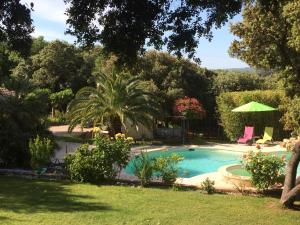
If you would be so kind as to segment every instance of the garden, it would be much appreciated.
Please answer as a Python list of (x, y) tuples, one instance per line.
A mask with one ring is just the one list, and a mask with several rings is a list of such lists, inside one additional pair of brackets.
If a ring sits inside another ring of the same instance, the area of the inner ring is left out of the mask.
[[(226, 1), (225, 8), (216, 3), (185, 1), (178, 5), (171, 1), (159, 1), (156, 5), (151, 1), (124, 1), (66, 0), (67, 33), (76, 37), (76, 43), (72, 44), (59, 39), (50, 41), (41, 36), (33, 37), (34, 26), (32, 16), (35, 5), (16, 0), (0, 4), (0, 72), (0, 223), (7, 224), (226, 224), (299, 224), (300, 194), (300, 52), (299, 31), (300, 6), (297, 0), (268, 2), (262, 1)], [(242, 17), (241, 22), (231, 24), (231, 32), (237, 38), (231, 44), (228, 54), (245, 62), (254, 69), (247, 71), (223, 70), (212, 70), (202, 67), (196, 51), (200, 37), (213, 38), (212, 30), (223, 25), (240, 12)], [(252, 103), (264, 105), (269, 110), (235, 111), (238, 107)], [(244, 144), (236, 143), (243, 138), (247, 139)], [(208, 15), (203, 17), (204, 10)]]

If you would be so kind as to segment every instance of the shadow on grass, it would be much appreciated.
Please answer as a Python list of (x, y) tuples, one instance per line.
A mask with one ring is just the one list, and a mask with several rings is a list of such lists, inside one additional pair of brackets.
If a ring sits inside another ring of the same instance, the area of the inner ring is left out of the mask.
[[(51, 211), (53, 212), (94, 211), (113, 210), (110, 206), (100, 202), (92, 196), (86, 195), (74, 194), (69, 189), (75, 184), (64, 182), (55, 182), (36, 180), (8, 177), (0, 177), (0, 208), (6, 210), (10, 210), (14, 212), (30, 213)], [(0, 220), (5, 220), (5, 218), (0, 218)]]

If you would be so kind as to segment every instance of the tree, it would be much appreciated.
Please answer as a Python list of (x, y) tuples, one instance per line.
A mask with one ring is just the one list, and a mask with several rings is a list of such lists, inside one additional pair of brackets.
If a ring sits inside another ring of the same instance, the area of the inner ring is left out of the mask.
[(197, 47), (199, 38), (204, 37), (211, 39), (212, 35), (211, 31), (213, 27), (219, 27), (241, 11), (242, 0), (197, 1), (193, 0), (192, 1), (182, 0), (178, 1), (166, 0), (121, 0), (64, 0), (68, 5), (67, 13), (68, 17), (67, 24), (70, 26), (67, 32), (77, 37), (77, 42), (86, 45), (90, 45), (99, 40), (103, 44), (105, 52), (112, 52), (116, 54), (120, 60), (126, 60), (135, 59), (139, 53), (144, 51), (145, 44), (153, 46), (157, 49), (159, 49), (166, 44), (168, 51), (180, 56), (185, 53), (190, 57), (193, 57)]
[(42, 36), (38, 36), (40, 37), (34, 38), (33, 39), (31, 47), (30, 54), (31, 56), (39, 53), (44, 47), (48, 45), (48, 42), (44, 40), (44, 37)]
[(64, 90), (50, 94), (50, 100), (52, 108), (52, 117), (55, 117), (55, 109), (59, 109), (62, 113), (66, 108), (66, 107), (70, 101), (71, 101), (73, 97), (73, 93), (71, 89), (66, 89)]
[(39, 134), (42, 136), (48, 135), (48, 133), (43, 122), (49, 111), (48, 104), (48, 94), (46, 90), (38, 90), (20, 98), (14, 95), (13, 90), (9, 96), (2, 96), (0, 92), (0, 167), (25, 167), (29, 166), (30, 157), (29, 156), (28, 144), (29, 140)]
[(76, 48), (74, 46), (64, 42), (58, 41), (53, 41), (45, 47), (37, 54), (32, 57), (32, 72), (33, 70), (32, 78), (35, 84), (40, 87), (47, 88), (51, 89), (52, 92), (56, 92), (67, 88), (71, 88), (75, 92), (82, 87), (86, 85), (86, 77), (80, 75), (80, 71), (81, 65), (82, 67), (83, 60)]
[[(300, 95), (300, 43), (299, 33), (300, 3), (298, 0), (290, 0), (286, 1), (278, 0), (274, 0), (267, 8), (258, 2), (248, 3), (243, 12), (243, 21), (232, 26), (232, 32), (239, 37), (239, 41), (235, 40), (232, 44), (230, 49), (231, 55), (239, 58), (245, 61), (250, 65), (258, 67), (268, 68), (280, 71), (281, 75), (285, 82), (285, 87), (287, 94), (291, 96)], [(299, 143), (294, 151), (292, 156), (287, 165), (284, 189), (281, 198), (281, 203), (290, 208), (295, 200), (300, 197), (300, 188), (299, 181), (296, 180), (296, 171), (299, 164), (300, 156)]]
[(223, 92), (241, 91), (245, 91), (256, 90), (260, 89), (263, 87), (264, 79), (253, 73), (239, 72), (230, 72), (222, 71), (217, 73), (217, 76), (214, 76), (213, 81), (213, 87), (214, 91), (217, 95)]
[(89, 87), (85, 87), (78, 91), (74, 100), (72, 100), (68, 107), (68, 116), (70, 119), (70, 131), (78, 124), (84, 125), (88, 123), (93, 123), (94, 125), (107, 126), (111, 136), (121, 131), (122, 125), (125, 129), (128, 124), (136, 126), (140, 123), (148, 126), (151, 122), (151, 118), (159, 112), (155, 96), (148, 92), (146, 86), (141, 83), (137, 77), (132, 77), (127, 74), (121, 73), (114, 73), (110, 74), (98, 74), (97, 88)]
[(292, 155), (290, 159), (287, 164), (286, 170), (286, 174), (285, 178), (284, 185), (280, 201), (282, 205), (289, 208), (293, 207), (294, 202), (300, 199), (300, 179), (299, 175), (297, 178), (297, 168), (299, 164), (300, 160), (300, 142), (299, 140), (296, 144), (291, 147), (292, 153)]
[(289, 95), (300, 95), (300, 41), (299, 34), (300, 2), (297, 0), (290, 0), (286, 1), (276, 0), (271, 2), (268, 8), (256, 1), (251, 2), (246, 5), (243, 11), (243, 21), (233, 25), (230, 29), (234, 35), (238, 36), (239, 40), (235, 40), (231, 45), (230, 50), (230, 54), (246, 62), (250, 65), (259, 68), (263, 68), (277, 70), (281, 72), (282, 77), (285, 81), (285, 87)]
[(5, 43), (0, 43), (0, 84), (6, 82), (9, 78), (11, 71), (14, 67), (18, 65), (18, 63), (22, 61), (22, 58), (18, 52), (11, 50), (8, 47)]
[(206, 69), (200, 68), (197, 64), (185, 59), (179, 59), (167, 53), (155, 51), (150, 51), (145, 53), (145, 55), (138, 60), (138, 65), (135, 72), (138, 73), (142, 80), (150, 81), (153, 83), (152, 88), (152, 92), (157, 96), (162, 108), (161, 120), (165, 121), (168, 125), (170, 115), (173, 116), (173, 107), (176, 99), (186, 96), (198, 99), (206, 107), (208, 117), (204, 122), (208, 124), (217, 124), (214, 122), (215, 102), (214, 94), (212, 91), (212, 79), (215, 73)]
[(34, 29), (32, 25), (31, 12), (33, 7), (33, 3), (30, 4), (30, 6), (20, 3), (20, 0), (12, 0), (8, 1), (0, 1), (0, 42), (4, 42), (8, 45), (10, 49), (15, 50), (21, 53), (21, 55), (28, 55), (30, 50), (31, 44), (31, 38), (30, 34), (32, 33)]

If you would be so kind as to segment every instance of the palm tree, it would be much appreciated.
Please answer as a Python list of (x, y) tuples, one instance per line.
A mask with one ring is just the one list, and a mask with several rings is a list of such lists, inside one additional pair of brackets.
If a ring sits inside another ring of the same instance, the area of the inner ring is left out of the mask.
[(93, 123), (94, 125), (107, 126), (111, 136), (121, 131), (122, 126), (126, 129), (126, 124), (131, 124), (137, 126), (139, 124), (150, 125), (152, 116), (158, 114), (159, 110), (158, 104), (153, 94), (147, 91), (147, 88), (144, 83), (140, 81), (137, 77), (131, 77), (124, 73), (120, 73), (118, 74), (113, 72), (112, 74), (98, 74), (97, 88), (89, 87), (85, 87), (78, 91), (74, 99), (70, 103), (68, 107), (68, 115), (70, 119), (70, 125), (69, 130), (71, 131), (76, 125), (81, 124)]

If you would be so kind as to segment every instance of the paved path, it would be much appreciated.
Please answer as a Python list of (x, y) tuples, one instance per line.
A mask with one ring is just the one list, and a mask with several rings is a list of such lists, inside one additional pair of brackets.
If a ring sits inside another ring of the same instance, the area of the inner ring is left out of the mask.
[(67, 125), (61, 125), (59, 126), (52, 126), (48, 129), (56, 136), (70, 136), (72, 134), (78, 135), (82, 133), (83, 132), (88, 132), (92, 131), (93, 128), (81, 128), (80, 126), (76, 126), (73, 130), (72, 133), (69, 133), (68, 130), (69, 126)]

